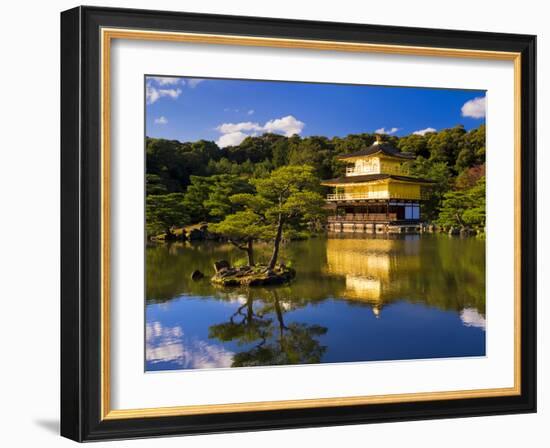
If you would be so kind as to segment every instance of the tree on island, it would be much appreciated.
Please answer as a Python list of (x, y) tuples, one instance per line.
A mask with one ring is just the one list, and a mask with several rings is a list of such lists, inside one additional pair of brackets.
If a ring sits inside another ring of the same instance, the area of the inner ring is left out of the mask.
[(254, 180), (253, 183), (259, 196), (265, 200), (266, 206), (264, 214), (274, 231), (272, 255), (267, 267), (272, 270), (277, 263), (280, 245), (285, 233), (290, 235), (297, 234), (307, 231), (309, 226), (325, 217), (325, 199), (318, 193), (319, 180), (316, 176), (314, 168), (309, 165), (296, 166), (291, 165), (282, 167), (272, 172), (268, 178)]
[(232, 203), (242, 206), (242, 210), (233, 214), (227, 215), (223, 221), (214, 226), (212, 230), (225, 236), (234, 241), (238, 241), (242, 249), (247, 251), (251, 259), (253, 241), (259, 239), (273, 241), (273, 249), (271, 257), (267, 265), (267, 270), (273, 270), (278, 260), (280, 244), (285, 236), (291, 237), (308, 231), (312, 225), (319, 221), (325, 216), (324, 207), (325, 203), (324, 199), (317, 191), (319, 184), (319, 180), (314, 173), (314, 168), (308, 165), (298, 166), (291, 165), (279, 168), (271, 172), (269, 177), (250, 180), (256, 190), (256, 194), (246, 193), (231, 196)]
[(164, 195), (148, 195), (146, 198), (146, 230), (148, 235), (157, 235), (163, 232), (166, 240), (174, 239), (175, 235), (172, 232), (172, 227), (177, 226), (183, 226), (189, 223), (189, 216), (183, 201), (184, 195), (181, 193), (171, 193)]
[(230, 215), (227, 215), (223, 221), (219, 223), (209, 225), (209, 229), (213, 232), (225, 236), (229, 242), (239, 249), (245, 251), (247, 254), (249, 266), (255, 266), (253, 247), (254, 240), (260, 239), (269, 233), (265, 223), (261, 220), (259, 216), (249, 210), (242, 210)]

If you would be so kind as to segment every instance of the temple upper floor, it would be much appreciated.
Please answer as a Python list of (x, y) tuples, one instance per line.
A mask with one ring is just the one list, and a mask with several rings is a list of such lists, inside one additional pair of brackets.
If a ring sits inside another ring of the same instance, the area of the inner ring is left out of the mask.
[(346, 177), (357, 176), (372, 174), (384, 174), (407, 175), (408, 171), (403, 165), (404, 162), (415, 159), (414, 155), (409, 153), (403, 153), (388, 143), (377, 140), (374, 144), (362, 150), (339, 156), (339, 160), (347, 163), (346, 173)]
[(402, 161), (380, 156), (367, 156), (367, 157), (355, 159), (353, 165), (348, 166), (346, 169), (346, 176), (356, 176), (368, 174), (385, 174), (408, 175), (408, 170), (403, 165)]

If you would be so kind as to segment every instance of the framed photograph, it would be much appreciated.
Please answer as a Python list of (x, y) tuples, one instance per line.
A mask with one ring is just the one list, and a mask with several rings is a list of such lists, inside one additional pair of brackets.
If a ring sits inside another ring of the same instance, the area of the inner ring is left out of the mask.
[(80, 7), (61, 13), (62, 325), (61, 434), (76, 441), (536, 412), (536, 347), (535, 36), (88, 7)]

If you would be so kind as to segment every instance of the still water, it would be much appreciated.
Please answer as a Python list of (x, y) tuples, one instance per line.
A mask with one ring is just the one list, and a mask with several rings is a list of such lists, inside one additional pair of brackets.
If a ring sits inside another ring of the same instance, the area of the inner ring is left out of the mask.
[[(222, 259), (235, 263), (244, 262), (243, 253), (231, 245), (208, 242), (149, 246), (146, 250), (146, 371), (205, 368), (412, 359), (485, 355), (485, 241), (472, 238), (463, 239), (441, 235), (406, 235), (380, 238), (374, 236), (317, 238), (290, 243), (283, 248), (280, 260), (296, 269), (297, 277), (291, 284), (280, 287), (220, 289), (211, 285), (207, 279), (214, 273), (213, 262)], [(206, 278), (196, 282), (189, 277), (196, 268), (206, 274)], [(268, 258), (269, 246), (258, 246), (257, 259)]]

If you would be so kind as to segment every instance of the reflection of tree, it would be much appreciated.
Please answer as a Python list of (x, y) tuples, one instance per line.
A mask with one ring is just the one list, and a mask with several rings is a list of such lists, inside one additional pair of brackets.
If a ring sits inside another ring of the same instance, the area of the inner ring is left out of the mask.
[(255, 313), (253, 305), (253, 297), (249, 294), (244, 304), (240, 306), (234, 314), (230, 317), (229, 321), (224, 323), (213, 325), (209, 327), (209, 337), (219, 339), (220, 341), (227, 342), (235, 340), (242, 344), (254, 343), (255, 341), (260, 340), (258, 345), (262, 346), (270, 335), (271, 320)]
[(287, 324), (283, 314), (293, 306), (285, 306), (276, 289), (268, 290), (270, 299), (262, 301), (258, 309), (254, 310), (254, 300), (250, 292), (247, 296), (246, 303), (240, 306), (227, 322), (210, 326), (209, 331), (209, 337), (218, 339), (225, 342), (235, 341), (240, 345), (256, 344), (251, 348), (234, 355), (232, 367), (319, 363), (326, 349), (316, 338), (323, 335), (327, 332), (327, 328), (318, 325), (292, 322)]

